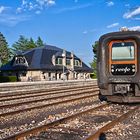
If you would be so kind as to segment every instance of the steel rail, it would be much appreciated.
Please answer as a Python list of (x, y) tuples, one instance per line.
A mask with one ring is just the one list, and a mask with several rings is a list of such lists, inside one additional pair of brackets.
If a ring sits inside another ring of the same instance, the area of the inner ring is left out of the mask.
[[(78, 100), (89, 98), (96, 96), (98, 96), (98, 94), (95, 94), (93, 95), (84, 96), (80, 97), (71, 99), (63, 100), (65, 101), (60, 101), (52, 103), (40, 105), (28, 108), (22, 109), (17, 110), (4, 113), (0, 114), (0, 117), (4, 117), (9, 115), (13, 115), (19, 113), (21, 113), (26, 111), (30, 111), (35, 109), (39, 109), (45, 107), (47, 107), (60, 104), (66, 103)], [(89, 93), (87, 92), (86, 92), (84, 93)]]
[(103, 104), (99, 106), (89, 109), (82, 111), (78, 113), (76, 113), (72, 115), (70, 115), (66, 117), (62, 118), (58, 120), (56, 120), (52, 122), (48, 123), (44, 125), (38, 126), (28, 130), (21, 132), (18, 133), (5, 138), (2, 140), (24, 140), (24, 137), (30, 136), (31, 134), (36, 135), (34, 134), (38, 134), (42, 131), (48, 130), (46, 129), (50, 127), (51, 127), (51, 126), (60, 124), (70, 119), (72, 119), (79, 116), (84, 115), (84, 114), (92, 112), (102, 108), (106, 107), (110, 105), (109, 103), (104, 103), (106, 104)]
[(131, 115), (137, 110), (139, 109), (139, 106), (135, 107), (134, 109), (132, 109), (126, 113), (125, 113), (119, 117), (108, 123), (104, 126), (95, 132), (91, 134), (91, 135), (84, 139), (87, 140), (98, 140), (100, 135), (103, 133), (104, 133), (109, 130), (113, 128), (113, 127), (127, 118)]
[[(48, 89), (44, 88), (42, 89), (38, 89), (28, 90), (30, 89), (26, 90), (21, 90), (13, 91), (12, 93), (3, 93), (1, 94), (0, 92), (0, 98), (9, 97), (10, 95), (10, 97), (27, 95), (27, 94), (29, 95), (32, 94), (30, 95), (34, 94), (32, 93), (33, 91), (35, 95), (37, 93), (38, 94), (39, 93), (46, 92), (50, 92), (51, 89), (51, 92), (61, 90), (69, 90), (77, 88), (79, 88), (88, 87), (86, 88), (90, 87), (89, 88), (93, 87), (93, 88), (98, 86), (96, 85), (88, 85), (86, 86), (75, 86), (71, 87), (65, 86), (67, 87), (57, 88)], [(17, 93), (22, 92), (19, 94), (15, 94), (17, 91)], [(3, 101), (1, 98), (0, 101)], [(14, 95), (13, 93), (14, 92)], [(2, 95), (3, 94), (5, 95)]]
[(89, 81), (91, 82), (85, 81), (80, 81), (82, 82), (74, 81), (70, 82), (64, 81), (66, 82), (57, 83), (53, 82), (55, 83), (51, 82), (53, 83), (48, 82), (46, 83), (39, 83), (35, 82), (34, 84), (29, 83), (31, 82), (24, 84), (24, 81), (22, 84), (18, 85), (19, 84), (9, 85), (5, 85), (1, 86), (0, 84), (0, 92), (7, 91), (11, 89), (14, 90), (18, 88), (19, 89), (20, 88), (21, 89), (25, 87), (26, 88), (33, 88), (37, 86), (41, 87), (45, 86), (54, 87), (55, 84), (55, 87), (59, 87), (59, 86), (63, 87), (68, 86), (75, 85), (79, 86), (77, 85), (90, 85), (95, 84), (94, 81)]
[(52, 100), (62, 98), (78, 95), (84, 94), (86, 91), (86, 93), (89, 92), (93, 92), (91, 91), (95, 92), (99, 90), (97, 89), (92, 89), (88, 90), (79, 92), (81, 93), (76, 93), (64, 95), (54, 96), (56, 97), (48, 97), (41, 99), (37, 99), (26, 101), (22, 101), (18, 103), (14, 103), (8, 104), (0, 105), (0, 109), (3, 108), (7, 108), (21, 105), (33, 103), (38, 102)]
[[(83, 87), (79, 88), (67, 89), (59, 89), (58, 91), (58, 89), (55, 91), (45, 91), (45, 90), (41, 92), (42, 91), (39, 91), (35, 93), (30, 93), (30, 95), (28, 95), (28, 93), (24, 95), (26, 96), (20, 95), (15, 95), (17, 96), (21, 96), (19, 97), (8, 98), (0, 99), (0, 102), (14, 100), (28, 98), (34, 97), (38, 97), (41, 96), (39, 97), (46, 95), (51, 95), (49, 94), (53, 95), (64, 92), (68, 92), (80, 90), (91, 89), (93, 88), (89, 87), (81, 88)], [(29, 91), (32, 92), (34, 91)]]
[(81, 84), (86, 83), (91, 84), (97, 81), (98, 80), (69, 80), (64, 82), (62, 81), (41, 81), (27, 82), (19, 82), (15, 83), (17, 82), (13, 83), (14, 82), (10, 83), (2, 83), (0, 86), (0, 88), (6, 88), (13, 87), (11, 88), (15, 87), (19, 86), (17, 87), (31, 86), (42, 85), (40, 86), (45, 85), (53, 85), (51, 84), (55, 85), (53, 84), (58, 85), (63, 85), (74, 84), (78, 84), (76, 83), (80, 84), (83, 83)]

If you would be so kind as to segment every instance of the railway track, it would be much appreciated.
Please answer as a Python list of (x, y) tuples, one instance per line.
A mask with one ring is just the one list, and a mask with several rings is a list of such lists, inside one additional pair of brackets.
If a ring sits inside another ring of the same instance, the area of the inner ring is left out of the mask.
[(3, 140), (17, 140), (21, 139), (20, 140), (27, 136), (30, 136), (31, 134), (35, 134), (33, 135), (37, 134), (42, 131), (45, 130), (50, 127), (54, 125), (57, 125), (68, 120), (76, 117), (89, 112), (95, 110), (96, 110), (103, 107), (107, 106), (109, 104), (102, 104), (104, 105), (100, 105), (100, 106), (85, 110), (86, 111), (81, 111), (81, 112), (70, 115), (67, 116), (57, 120), (55, 120), (51, 122), (44, 125), (41, 125), (37, 127), (35, 127), (29, 130), (24, 131), (20, 133), (18, 133), (14, 135), (4, 138)]
[[(62, 104), (75, 101), (78, 100), (84, 99), (96, 96), (97, 98), (98, 94), (98, 89), (91, 89), (93, 90), (89, 89), (91, 90), (86, 90), (82, 91), (82, 89), (79, 94), (79, 91), (73, 94), (68, 94), (69, 92), (68, 93), (64, 95), (60, 95), (55, 97), (49, 97), (41, 99), (35, 100), (26, 101), (18, 103), (8, 104), (2, 105), (1, 104), (0, 109), (3, 109), (5, 111), (7, 107), (9, 111), (9, 108), (20, 106), (19, 105), (22, 107), (22, 109), (20, 109), (16, 110), (15, 108), (11, 111), (7, 112), (4, 112), (0, 114), (0, 117), (4, 117), (8, 115), (12, 115), (23, 112), (28, 111), (35, 109), (39, 109), (45, 107), (47, 107), (55, 105)], [(33, 105), (34, 106), (28, 107), (23, 108), (23, 104), (24, 105), (27, 106), (27, 104), (31, 104), (32, 103), (36, 103)], [(38, 101), (42, 105), (36, 105)], [(54, 100), (52, 101), (50, 103), (50, 100)], [(46, 101), (49, 101), (47, 104)], [(71, 98), (71, 99), (68, 98), (72, 97)], [(46, 102), (41, 102), (44, 101)]]
[(140, 108), (140, 106), (138, 106), (121, 115), (105, 125), (105, 126), (102, 127), (98, 130), (86, 138), (84, 139), (87, 140), (95, 140), (100, 138), (100, 140), (102, 136), (102, 140), (104, 138), (104, 134), (109, 130), (113, 128), (113, 127), (126, 119), (136, 111)]
[[(38, 111), (45, 109), (43, 110), (48, 110), (49, 113), (49, 109), (59, 106), (62, 106), (62, 108), (68, 106), (68, 111), (70, 106), (73, 106), (73, 102), (75, 105), (76, 103), (80, 105), (81, 103), (86, 105), (85, 101), (86, 102), (88, 103), (90, 99), (90, 105), (92, 101), (97, 100), (98, 90), (98, 88), (92, 89), (87, 86), (87, 89), (84, 85), (81, 89), (81, 87), (77, 87), (77, 90), (74, 86), (73, 88), (75, 89), (70, 88), (69, 90), (63, 89), (63, 94), (61, 89), (61, 91), (58, 91), (58, 90), (51, 92), (47, 93), (49, 96), (45, 99), (43, 98), (39, 100), (32, 100), (27, 102), (7, 104), (6, 97), (3, 97), (0, 102), (6, 102), (6, 104), (2, 104), (0, 109), (0, 113), (1, 112), (3, 108), (3, 112), (0, 115), (0, 122), (1, 124), (0, 129), (2, 132), (0, 131), (0, 137), (5, 138), (2, 136), (4, 132), (8, 136), (7, 132), (5, 132), (3, 131), (7, 131), (7, 130), (12, 128), (12, 127), (12, 125), (9, 125), (9, 122), (14, 123), (14, 121), (12, 120), (19, 119), (20, 116), (20, 120), (22, 124), (22, 119), (25, 119), (24, 118), (24, 116), (29, 116), (29, 114), (32, 114), (32, 117), (34, 112), (35, 115), (41, 113)], [(15, 99), (10, 98), (12, 99), (10, 100), (8, 96), (8, 103), (9, 101), (13, 101), (12, 102), (16, 100), (15, 98), (17, 98), (19, 98), (19, 96), (17, 97), (17, 95), (13, 96), (13, 95), (11, 96)], [(25, 95), (20, 96), (21, 99), (26, 99), (25, 96), (27, 95), (23, 94)], [(55, 97), (50, 97), (54, 92)], [(27, 97), (27, 99), (30, 97), (34, 97), (30, 94), (31, 95)], [(16, 109), (17, 106), (20, 106), (21, 108)], [(45, 93), (38, 93), (41, 94), (47, 94)], [(8, 112), (5, 112), (6, 108)], [(47, 95), (42, 96), (42, 95), (40, 96), (44, 97)], [(33, 103), (35, 105), (30, 105)], [(11, 128), (9, 128), (5, 127), (7, 126)], [(14, 127), (13, 127), (14, 130), (16, 128)], [(37, 95), (38, 98), (38, 96), (36, 93), (35, 96)], [(23, 124), (24, 125), (23, 123), (21, 126), (21, 128)], [(97, 103), (98, 102), (94, 103), (97, 104)], [(38, 104), (39, 102), (40, 104), (40, 105)], [(23, 107), (26, 106), (25, 108)], [(9, 121), (8, 123), (6, 122)], [(28, 108), (27, 106), (28, 104)], [(21, 117), (23, 116), (23, 118)], [(20, 129), (19, 131), (21, 131)], [(36, 105), (37, 104), (39, 105)]]
[(7, 91), (8, 90), (0, 91), (0, 97), (2, 98), (11, 96), (10, 97), (29, 95), (30, 95), (34, 93), (39, 93), (53, 91), (66, 90), (70, 90), (76, 88), (91, 87), (97, 87), (97, 84), (82, 84), (80, 85), (73, 85), (71, 86), (67, 85), (60, 87), (62, 86), (54, 86), (56, 85), (49, 87), (38, 87), (38, 86), (34, 88), (35, 87), (31, 88), (27, 88), (27, 86), (24, 90), (24, 86), (22, 89), (15, 89), (17, 90), (12, 89)]
[[(91, 88), (91, 86), (78, 87), (66, 88), (58, 89), (48, 90), (44, 89), (36, 90), (25, 91), (25, 93), (21, 93), (19, 96), (19, 93), (18, 94), (14, 93), (11, 95), (7, 95), (7, 93), (4, 95), (0, 96), (0, 103), (6, 101), (14, 100), (18, 100), (19, 102), (19, 99), (23, 99), (25, 98), (29, 99), (30, 98), (39, 97), (47, 95), (53, 95), (57, 94), (56, 95), (60, 93), (68, 92), (72, 92), (80, 90), (85, 90), (96, 88), (98, 87), (93, 85)], [(17, 91), (19, 92), (20, 92), (21, 91)], [(85, 89), (83, 88), (85, 87)]]
[[(56, 135), (57, 138), (59, 135), (63, 135), (67, 133), (70, 134), (70, 131), (74, 131), (74, 130), (81, 133), (78, 129), (88, 130), (88, 133), (82, 133), (85, 135), (84, 137), (79, 134), (76, 135), (80, 136), (77, 140), (94, 140), (98, 139), (100, 135), (113, 127), (118, 123), (122, 121), (135, 112), (139, 107), (140, 106), (136, 107), (127, 107), (127, 109), (129, 108), (129, 111), (122, 111), (122, 106), (119, 110), (117, 105), (117, 110), (111, 113), (113, 114), (111, 118), (110, 116), (110, 120), (104, 122), (103, 120), (100, 124), (95, 124), (95, 119), (91, 121), (91, 120), (90, 121), (88, 119), (91, 119), (98, 117), (102, 112), (106, 114), (109, 114), (108, 112), (106, 113), (107, 109), (109, 109), (110, 110), (115, 108), (112, 104), (108, 103), (106, 103), (101, 105), (94, 107), (90, 107), (90, 109), (81, 110), (77, 113), (72, 114), (65, 117), (63, 117), (57, 120), (52, 121), (52, 122), (41, 125), (33, 128), (29, 130), (24, 131), (20, 133), (15, 134), (4, 139), (5, 140), (11, 140), (15, 139), (16, 140), (20, 140), (26, 138), (27, 140), (38, 139), (46, 140), (50, 138), (53, 140), (53, 138), (55, 134)], [(79, 125), (77, 128), (78, 123), (81, 123), (79, 122), (83, 122), (84, 125)], [(70, 138), (67, 137), (68, 140), (73, 140), (71, 135)], [(48, 136), (48, 135), (51, 131), (52, 133), (50, 134), (54, 134), (54, 135)], [(88, 122), (89, 122), (89, 126), (86, 126)], [(90, 131), (94, 129), (94, 133), (91, 132), (93, 131)], [(76, 138), (74, 136), (73, 138), (76, 140)], [(113, 106), (111, 109), (110, 108), (110, 106)], [(89, 136), (89, 133), (93, 133), (91, 134)], [(113, 116), (116, 115), (117, 117)], [(94, 126), (93, 128), (93, 125), (96, 125)], [(95, 128), (94, 128), (95, 126), (97, 127)], [(98, 130), (95, 129), (98, 128)], [(99, 112), (101, 113), (96, 113)], [(91, 118), (88, 117), (90, 116)], [(87, 120), (89, 121), (85, 121), (86, 120)], [(74, 122), (73, 124), (71, 123)]]
[(90, 85), (96, 84), (97, 86), (97, 84), (96, 80), (71, 80), (72, 81), (68, 80), (70, 81), (64, 81), (66, 82), (60, 81), (44, 81), (28, 82), (24, 82), (8, 83), (1, 83), (0, 86), (0, 92), (9, 91), (14, 92), (12, 91), (27, 89), (34, 89), (38, 88), (39, 89), (43, 88), (48, 89), (56, 87), (59, 88), (59, 87), (63, 88), (64, 86), (64, 88), (70, 86), (68, 87), (74, 86), (78, 85), (77, 86), (83, 85), (83, 86), (88, 85), (92, 84)]
[[(96, 140), (120, 122), (127, 118), (139, 109), (139, 106), (120, 105), (108, 103), (101, 103), (97, 98), (98, 93), (98, 89), (96, 85), (87, 85), (77, 86), (77, 85), (73, 87), (51, 88), (53, 90), (51, 91), (42, 88), (39, 90), (37, 89), (33, 90), (25, 90), (21, 92), (19, 90), (15, 93), (7, 93), (7, 91), (0, 94), (0, 127), (0, 140), (20, 140), (24, 139), (29, 140), (35, 140), (39, 139), (44, 140), (52, 140), (61, 139), (65, 140), (67, 137), (67, 140)], [(94, 88), (91, 90), (91, 86)]]

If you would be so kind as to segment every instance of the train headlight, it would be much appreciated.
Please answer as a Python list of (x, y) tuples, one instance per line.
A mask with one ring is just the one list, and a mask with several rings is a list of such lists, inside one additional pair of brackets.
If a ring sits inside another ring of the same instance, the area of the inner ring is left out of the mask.
[(135, 68), (135, 65), (132, 65), (132, 68)]
[(114, 69), (111, 69), (111, 72), (114, 72)]

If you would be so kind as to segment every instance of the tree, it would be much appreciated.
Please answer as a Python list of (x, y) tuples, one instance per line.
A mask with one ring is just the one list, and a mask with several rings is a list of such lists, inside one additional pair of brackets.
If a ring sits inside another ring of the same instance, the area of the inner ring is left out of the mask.
[(40, 47), (44, 46), (43, 39), (42, 41), (41, 37), (38, 37), (36, 42), (36, 46), (39, 47)]
[(30, 40), (28, 42), (27, 47), (28, 45), (27, 49), (30, 49), (38, 47), (37, 46), (33, 39), (31, 37)]
[(19, 51), (23, 52), (36, 47), (36, 45), (33, 39), (32, 38), (28, 39), (26, 38), (22, 35), (20, 35), (20, 36), (17, 42), (16, 42), (12, 45), (12, 49), (14, 53), (14, 54), (18, 51)]
[(97, 48), (99, 44), (99, 43), (100, 42), (96, 41), (95, 42), (92, 46), (94, 55), (94, 59), (97, 59)]
[(0, 33), (0, 55), (1, 63), (3, 64), (7, 63), (10, 58), (10, 49), (8, 47), (8, 43), (7, 43), (5, 38), (1, 32)]
[(93, 62), (89, 64), (91, 65), (91, 66), (94, 70), (94, 78), (98, 77), (97, 76), (97, 48), (99, 44), (98, 40), (97, 42), (96, 40), (95, 42), (92, 46), (94, 55)]
[(28, 39), (27, 39), (22, 35), (21, 34), (17, 42), (15, 42), (12, 46), (13, 51), (16, 53), (16, 51), (23, 51), (27, 50)]

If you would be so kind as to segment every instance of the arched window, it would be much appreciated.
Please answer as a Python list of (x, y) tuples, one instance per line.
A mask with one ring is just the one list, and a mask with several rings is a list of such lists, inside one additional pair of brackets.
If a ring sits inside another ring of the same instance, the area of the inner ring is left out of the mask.
[(26, 62), (24, 57), (16, 57), (15, 60), (15, 64), (25, 64)]
[(80, 60), (75, 60), (74, 62), (74, 66), (81, 66), (81, 64)]

